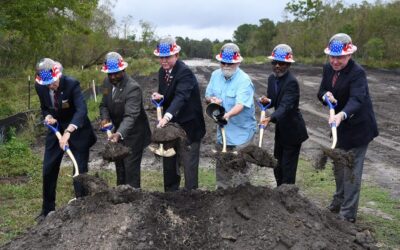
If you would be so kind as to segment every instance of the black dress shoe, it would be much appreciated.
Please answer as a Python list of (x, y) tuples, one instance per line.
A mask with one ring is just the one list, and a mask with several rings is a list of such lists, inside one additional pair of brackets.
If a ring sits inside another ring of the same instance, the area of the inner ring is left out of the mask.
[(326, 208), (333, 213), (339, 213), (340, 211), (340, 205), (337, 205), (331, 204)]
[(338, 215), (337, 218), (338, 220), (350, 222), (351, 223), (355, 223), (356, 221), (356, 219), (354, 218), (347, 217), (340, 215)]
[(42, 211), (39, 215), (35, 217), (35, 221), (38, 223), (40, 223), (44, 220), (46, 216), (45, 212)]

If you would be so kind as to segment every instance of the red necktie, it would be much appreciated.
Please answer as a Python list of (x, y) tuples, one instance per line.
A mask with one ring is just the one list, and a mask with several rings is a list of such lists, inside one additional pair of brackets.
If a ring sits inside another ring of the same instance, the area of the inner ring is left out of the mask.
[(332, 87), (334, 88), (336, 84), (337, 78), (338, 80), (339, 73), (340, 72), (336, 71), (335, 72), (332, 79)]
[(54, 108), (57, 112), (58, 109), (58, 92), (56, 91), (54, 91), (53, 94)]

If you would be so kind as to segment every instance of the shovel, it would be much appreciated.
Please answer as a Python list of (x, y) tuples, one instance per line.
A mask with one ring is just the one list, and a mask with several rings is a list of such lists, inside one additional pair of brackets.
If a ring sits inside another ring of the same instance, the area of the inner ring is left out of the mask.
[[(171, 157), (175, 155), (176, 153), (174, 149), (172, 148), (165, 150), (163, 145), (161, 142), (159, 145), (159, 148), (155, 148), (151, 146), (149, 146), (149, 149), (154, 153), (160, 156), (165, 157)], [(157, 119), (159, 122), (162, 118), (162, 106), (161, 106), (164, 100), (163, 97), (158, 103), (156, 100), (152, 100), (152, 103), (156, 106), (157, 112)]]
[(222, 153), (226, 153), (227, 152), (226, 147), (227, 149), (226, 142), (226, 137), (224, 127), (227, 123), (227, 122), (223, 117), (225, 113), (225, 108), (222, 106), (215, 103), (211, 103), (207, 105), (206, 111), (207, 115), (215, 121), (219, 126), (221, 130), (223, 144)]
[[(331, 122), (333, 123), (330, 123), (332, 133), (332, 137), (333, 141), (332, 142), (331, 149), (334, 149), (336, 147), (337, 141), (337, 133), (336, 122)], [(335, 114), (335, 108), (337, 104), (337, 103), (335, 104), (331, 103), (328, 97), (326, 95), (325, 97), (325, 102), (328, 104), (329, 108), (330, 117), (333, 117)]]
[[(66, 145), (63, 150), (67, 153), (73, 163), (74, 167), (74, 173), (73, 177), (75, 177), (79, 175), (79, 170), (78, 165), (74, 156), (72, 152), (67, 145)], [(45, 127), (46, 126), (55, 133), (56, 137), (60, 140), (62, 136), (58, 129), (59, 128), (54, 127), (49, 124), (45, 122), (44, 123)]]
[[(109, 141), (105, 146), (105, 148), (102, 154), (104, 160), (111, 161), (115, 161), (124, 159), (124, 158), (130, 154), (130, 149), (120, 143), (114, 143)], [(107, 138), (111, 137), (112, 133), (111, 131), (113, 127), (112, 123), (106, 123), (100, 130), (107, 133)]]
[(261, 110), (260, 121), (259, 130), (260, 128), (260, 132), (259, 143), (258, 145), (261, 149), (262, 145), (263, 135), (265, 127), (261, 122), (264, 118), (265, 119), (266, 110), (268, 109), (272, 102), (272, 100), (270, 100), (270, 102), (268, 104), (264, 105), (259, 101), (257, 101), (258, 104)]

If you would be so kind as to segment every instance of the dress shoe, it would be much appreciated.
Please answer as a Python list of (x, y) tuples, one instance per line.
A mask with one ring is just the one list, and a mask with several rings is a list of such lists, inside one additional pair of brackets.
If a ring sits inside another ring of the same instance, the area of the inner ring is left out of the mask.
[(331, 204), (326, 208), (333, 213), (339, 213), (340, 211), (340, 205)]
[(351, 223), (355, 223), (356, 221), (356, 219), (354, 218), (347, 217), (340, 215), (339, 216), (338, 214), (337, 219), (341, 221), (346, 221)]

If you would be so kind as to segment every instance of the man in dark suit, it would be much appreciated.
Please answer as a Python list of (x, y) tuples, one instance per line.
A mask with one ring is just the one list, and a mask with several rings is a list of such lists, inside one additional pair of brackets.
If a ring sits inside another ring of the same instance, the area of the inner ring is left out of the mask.
[[(58, 175), (62, 158), (64, 153), (63, 149), (67, 146), (70, 148), (77, 162), (80, 174), (88, 171), (89, 148), (96, 142), (96, 137), (87, 115), (87, 108), (80, 87), (80, 83), (76, 80), (62, 74), (62, 68), (61, 64), (48, 58), (44, 58), (36, 65), (36, 81), (35, 88), (39, 97), (42, 114), (46, 123), (57, 127), (62, 134), (62, 138), (58, 140), (55, 134), (49, 130), (46, 139), (46, 145), (43, 166), (43, 200), (42, 211), (38, 218), (44, 218), (50, 212), (55, 210), (56, 188)], [(85, 195), (80, 184), (74, 180), (73, 182), (76, 198)]]
[(277, 160), (277, 167), (273, 170), (278, 187), (282, 184), (295, 184), (297, 167), (301, 145), (308, 137), (305, 123), (299, 109), (299, 105), (300, 93), (298, 81), (289, 70), (292, 62), (294, 63), (292, 50), (287, 44), (279, 44), (273, 49), (272, 54), (268, 58), (273, 60), (271, 61), (273, 74), (269, 75), (268, 82), (267, 97), (261, 97), (261, 102), (265, 104), (271, 102), (271, 107), (275, 108), (274, 112), (261, 123), (266, 126), (271, 122), (276, 124), (275, 129), (275, 138), (274, 155)]
[(109, 75), (104, 81), (104, 89), (103, 98), (100, 107), (101, 125), (102, 127), (108, 123), (112, 122), (113, 126), (112, 134), (108, 139), (112, 142), (116, 143), (120, 142), (125, 146), (131, 148), (131, 154), (122, 160), (118, 160), (115, 162), (117, 178), (117, 185), (128, 184), (136, 189), (141, 187), (140, 177), (141, 163), (143, 151), (150, 143), (151, 133), (147, 116), (144, 109), (142, 91), (139, 84), (126, 73), (125, 69), (128, 65), (118, 53), (114, 52), (109, 52), (106, 56), (102, 71)]
[(178, 151), (176, 155), (172, 157), (163, 157), (164, 187), (165, 191), (174, 191), (179, 189), (180, 183), (180, 178), (178, 162), (182, 160), (185, 177), (185, 189), (189, 190), (198, 188), (198, 171), (200, 148), (200, 143), (205, 134), (205, 125), (202, 108), (198, 83), (196, 78), (192, 71), (179, 59), (179, 54), (180, 48), (172, 37), (167, 37), (160, 40), (154, 53), (159, 59), (161, 66), (159, 70), (159, 87), (158, 92), (152, 94), (152, 99), (158, 101), (163, 98), (163, 118), (158, 122), (158, 127), (163, 127), (169, 122), (177, 122), (187, 134), (185, 145), (186, 150)]
[(323, 75), (318, 95), (318, 99), (325, 105), (325, 97), (329, 98), (330, 102), (336, 104), (335, 111), (336, 115), (329, 117), (329, 124), (336, 123), (338, 140), (337, 141), (337, 147), (346, 151), (351, 151), (354, 155), (354, 160), (353, 167), (349, 168), (345, 166), (335, 166), (335, 171), (336, 191), (333, 197), (333, 200), (328, 208), (331, 212), (339, 213), (339, 219), (355, 222), (357, 213), (362, 177), (363, 165), (368, 145), (378, 134), (378, 130), (376, 121), (369, 92), (366, 74), (363, 68), (354, 61), (351, 56), (357, 49), (348, 35), (343, 33), (338, 33), (331, 38), (328, 46), (324, 51), (329, 57), (329, 63), (325, 64), (323, 70)]

